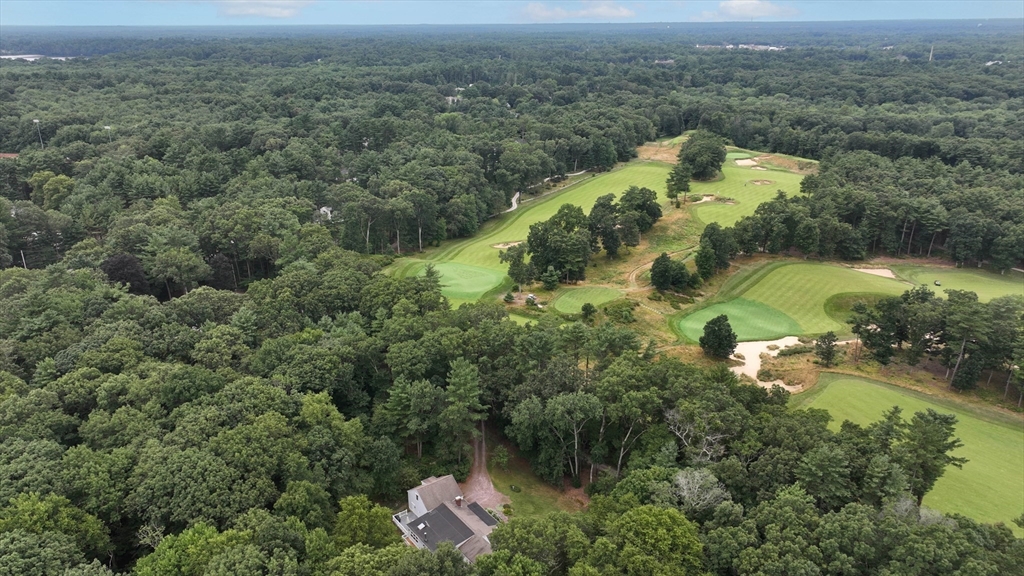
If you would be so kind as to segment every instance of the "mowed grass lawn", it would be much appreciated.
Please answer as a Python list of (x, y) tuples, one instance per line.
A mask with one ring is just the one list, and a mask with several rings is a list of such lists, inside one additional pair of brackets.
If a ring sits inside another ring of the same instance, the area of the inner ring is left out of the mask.
[(825, 309), (825, 302), (835, 294), (854, 292), (900, 295), (911, 287), (902, 282), (861, 272), (848, 268), (828, 264), (808, 263), (794, 263), (776, 268), (742, 295), (748, 299), (760, 302), (777, 309), (796, 321), (805, 334), (819, 334), (829, 331), (844, 332), (848, 330), (847, 326), (829, 317)]
[(475, 301), (505, 281), (507, 266), (499, 262), (497, 245), (526, 240), (531, 225), (548, 219), (556, 213), (559, 207), (566, 203), (580, 206), (588, 213), (598, 197), (611, 193), (618, 197), (630, 186), (646, 187), (657, 191), (660, 201), (665, 199), (665, 181), (672, 166), (659, 162), (633, 162), (613, 171), (588, 178), (561, 191), (536, 199), (526, 198), (515, 212), (502, 215), (485, 224), (477, 234), (471, 238), (443, 243), (441, 247), (422, 254), (399, 259), (391, 268), (393, 273), (400, 277), (421, 274), (428, 263), (432, 263), (441, 274), (442, 292), (455, 303)]
[[(727, 154), (727, 159), (722, 169), (723, 179), (712, 182), (691, 182), (691, 194), (713, 195), (734, 199), (732, 204), (715, 202), (705, 203), (693, 206), (694, 215), (705, 224), (716, 222), (724, 227), (731, 226), (743, 216), (752, 215), (759, 204), (771, 200), (781, 189), (791, 196), (800, 194), (800, 182), (804, 179), (802, 175), (772, 168), (762, 170), (736, 165), (736, 160), (751, 157), (755, 154), (742, 151), (732, 151)], [(772, 181), (768, 184), (754, 184), (753, 181)]]
[(571, 288), (562, 290), (556, 297), (553, 302), (553, 307), (561, 313), (575, 314), (580, 313), (585, 303), (590, 303), (597, 307), (604, 303), (611, 301), (621, 296), (619, 291), (611, 288), (599, 287), (584, 287), (580, 288)]
[(893, 406), (900, 406), (907, 421), (917, 412), (930, 408), (957, 416), (956, 434), (964, 446), (953, 453), (969, 460), (960, 470), (950, 466), (922, 502), (927, 506), (944, 512), (957, 513), (985, 522), (1002, 522), (1014, 529), (1018, 536), (1024, 535), (1024, 531), (1014, 526), (1011, 521), (1024, 511), (1024, 424), (1010, 416), (1003, 418), (974, 412), (969, 409), (877, 381), (838, 374), (822, 374), (818, 384), (809, 392), (792, 397), (792, 406), (802, 408), (820, 408), (828, 410), (834, 418), (829, 427), (836, 431), (845, 419), (864, 426), (881, 418), (882, 414)]
[[(506, 470), (489, 462), (488, 471), (495, 489), (507, 495), (512, 502), (513, 512), (511, 518), (543, 516), (560, 510), (575, 511), (579, 508), (563, 498), (563, 493), (556, 488), (537, 477), (532, 471), (528, 462), (519, 456), (511, 455)], [(520, 489), (517, 493), (510, 489), (513, 485)]]
[(679, 328), (688, 340), (696, 342), (702, 336), (704, 325), (713, 318), (723, 314), (728, 316), (732, 328), (740, 341), (772, 340), (802, 332), (798, 323), (784, 313), (762, 303), (741, 298), (737, 298), (731, 301), (704, 308), (682, 318), (679, 323)]
[(725, 284), (719, 294), (726, 300), (700, 309), (681, 318), (677, 327), (687, 340), (697, 341), (702, 334), (704, 323), (721, 314), (726, 314), (740, 341), (773, 339), (788, 335), (812, 335), (832, 331), (844, 335), (850, 330), (847, 325), (830, 317), (826, 309), (826, 302), (833, 296), (845, 293), (858, 293), (898, 295), (910, 288), (906, 283), (896, 280), (875, 276), (843, 267), (822, 263), (789, 263), (771, 264), (753, 274), (739, 275)]
[[(980, 301), (985, 302), (1004, 295), (1024, 295), (1024, 274), (1011, 271), (1004, 274), (998, 274), (980, 269), (898, 265), (891, 268), (897, 275), (915, 284), (924, 285), (940, 296), (945, 296), (943, 291), (948, 289), (969, 290), (977, 293)], [(937, 279), (942, 286), (933, 285)]]

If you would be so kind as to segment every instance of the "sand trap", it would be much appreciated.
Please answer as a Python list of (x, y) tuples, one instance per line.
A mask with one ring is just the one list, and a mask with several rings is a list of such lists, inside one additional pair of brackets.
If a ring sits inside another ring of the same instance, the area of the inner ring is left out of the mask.
[(774, 182), (770, 180), (766, 180), (760, 179), (762, 180), (751, 180), (750, 182), (756, 185), (766, 185), (771, 184)]
[(756, 166), (757, 164), (756, 160), (747, 158), (749, 159), (738, 159), (734, 161), (738, 166), (751, 167)]
[(896, 279), (895, 275), (890, 269), (886, 268), (853, 268), (854, 270), (877, 276), (894, 279)]
[(765, 171), (768, 169), (760, 166), (754, 166), (750, 169), (757, 170)]
[(699, 200), (694, 202), (690, 202), (690, 204), (698, 204), (706, 202), (714, 201), (716, 196), (712, 195), (705, 195)]
[(492, 245), (492, 249), (493, 248), (504, 250), (523, 243), (525, 241), (516, 241), (514, 242), (510, 242)]
[[(762, 341), (742, 342), (738, 344), (735, 353), (739, 353), (745, 358), (743, 365), (730, 368), (737, 375), (744, 374), (756, 381), (761, 387), (770, 388), (776, 384), (791, 392), (799, 391), (799, 387), (785, 385), (781, 380), (766, 382), (758, 380), (757, 375), (762, 363), (761, 354), (765, 353), (773, 357), (777, 355), (779, 350), (799, 343), (799, 339), (794, 336), (790, 336), (771, 341)], [(769, 346), (777, 346), (774, 350), (769, 349)]]

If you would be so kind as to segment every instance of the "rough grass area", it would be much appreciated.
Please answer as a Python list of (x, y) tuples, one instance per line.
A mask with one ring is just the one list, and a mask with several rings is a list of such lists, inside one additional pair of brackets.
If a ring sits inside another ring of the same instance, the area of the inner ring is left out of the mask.
[(822, 374), (818, 383), (811, 391), (793, 397), (791, 402), (794, 407), (827, 409), (833, 416), (832, 428), (837, 431), (842, 421), (847, 420), (863, 425), (879, 419), (885, 411), (896, 405), (904, 409), (904, 416), (907, 420), (916, 412), (931, 408), (944, 413), (954, 413), (958, 419), (956, 434), (965, 445), (954, 453), (969, 460), (962, 469), (950, 468), (923, 501), (925, 505), (944, 512), (958, 513), (986, 522), (1002, 522), (1014, 529), (1018, 536), (1024, 535), (1024, 531), (1014, 526), (1011, 520), (1024, 512), (1024, 426), (1019, 419), (980, 411), (872, 380), (837, 374)]
[[(744, 152), (730, 152), (722, 170), (722, 179), (712, 182), (691, 182), (691, 194), (714, 195), (720, 198), (729, 198), (730, 203), (714, 202), (702, 203), (693, 207), (694, 216), (705, 224), (716, 222), (725, 227), (732, 225), (743, 216), (752, 215), (759, 204), (770, 200), (781, 190), (792, 196), (800, 194), (800, 186), (803, 176), (785, 170), (770, 168), (763, 170), (755, 170), (751, 167), (738, 166), (734, 160), (751, 157), (751, 154)], [(772, 185), (755, 185), (753, 180), (772, 180)], [(731, 156), (735, 154), (746, 154), (746, 156)]]
[[(581, 206), (588, 213), (598, 197), (611, 193), (618, 196), (630, 186), (648, 187), (658, 192), (660, 199), (664, 198), (666, 178), (671, 167), (663, 162), (633, 162), (613, 171), (582, 180), (563, 190), (538, 198), (525, 197), (517, 211), (499, 216), (485, 224), (476, 235), (471, 238), (444, 243), (441, 247), (417, 255), (399, 259), (391, 268), (392, 273), (401, 277), (422, 274), (427, 263), (434, 263), (442, 275), (443, 293), (455, 302), (475, 301), (505, 281), (507, 267), (499, 261), (497, 244), (525, 240), (532, 224), (549, 219), (561, 205), (568, 203)], [(493, 271), (493, 275), (484, 274), (486, 270)]]
[(571, 288), (561, 291), (553, 301), (553, 305), (556, 310), (563, 313), (572, 314), (580, 313), (583, 305), (588, 302), (597, 307), (604, 303), (611, 301), (621, 296), (620, 292), (614, 289), (601, 287), (585, 287), (581, 288)]
[(682, 318), (678, 323), (679, 330), (688, 341), (697, 342), (702, 335), (704, 326), (709, 320), (722, 314), (726, 314), (739, 341), (772, 340), (801, 332), (799, 324), (784, 313), (764, 304), (742, 298), (738, 298), (727, 302), (716, 304), (699, 310)]
[[(939, 295), (945, 297), (944, 290), (953, 289), (974, 291), (984, 303), (998, 297), (1011, 294), (1024, 295), (1024, 274), (1012, 271), (1002, 275), (979, 269), (898, 265), (890, 267), (897, 275), (915, 284), (926, 286)], [(942, 286), (933, 285), (937, 279)]]
[(797, 322), (801, 330), (800, 334), (820, 334), (831, 330), (840, 333), (848, 333), (848, 326), (829, 317), (825, 307), (828, 299), (838, 294), (849, 293), (873, 293), (891, 295), (900, 295), (910, 287), (906, 284), (896, 280), (870, 275), (847, 268), (828, 264), (810, 263), (792, 263), (774, 269), (743, 293), (744, 298), (762, 303), (782, 312)]

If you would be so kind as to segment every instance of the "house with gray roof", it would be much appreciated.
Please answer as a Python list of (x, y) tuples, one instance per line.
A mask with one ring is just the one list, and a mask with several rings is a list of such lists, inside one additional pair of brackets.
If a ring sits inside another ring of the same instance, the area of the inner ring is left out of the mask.
[(408, 490), (408, 509), (393, 515), (393, 521), (401, 531), (407, 544), (433, 551), (443, 542), (451, 542), (464, 556), (468, 562), (473, 562), (478, 555), (492, 552), (488, 536), (499, 522), (477, 503), (466, 501), (453, 476), (448, 475), (439, 478), (433, 477), (423, 480), (420, 486)]

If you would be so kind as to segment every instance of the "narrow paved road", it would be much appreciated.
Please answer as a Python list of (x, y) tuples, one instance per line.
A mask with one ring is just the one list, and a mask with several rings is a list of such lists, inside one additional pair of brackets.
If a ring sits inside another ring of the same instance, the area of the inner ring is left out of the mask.
[(487, 468), (486, 429), (485, 423), (481, 422), (481, 436), (473, 441), (474, 453), (473, 464), (469, 475), (461, 487), (466, 500), (470, 502), (476, 502), (485, 508), (489, 508), (501, 512), (502, 505), (511, 501), (505, 494), (495, 489)]

